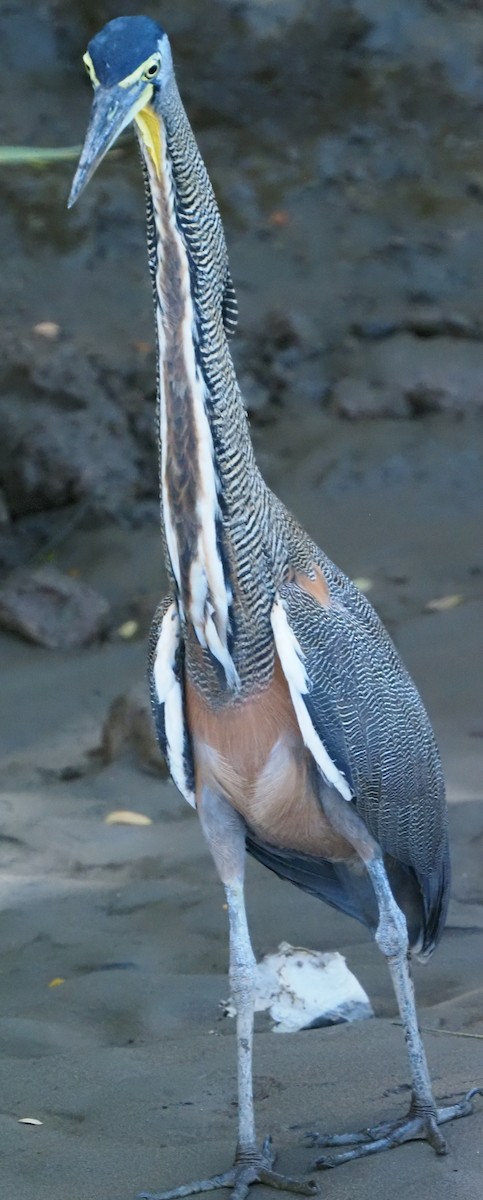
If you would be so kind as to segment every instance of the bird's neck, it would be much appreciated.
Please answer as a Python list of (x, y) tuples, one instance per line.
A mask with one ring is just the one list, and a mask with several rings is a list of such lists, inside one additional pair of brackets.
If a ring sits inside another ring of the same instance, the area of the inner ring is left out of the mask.
[(176, 590), (181, 616), (194, 633), (196, 642), (210, 653), (224, 674), (226, 687), (235, 691), (239, 684), (235, 628), (239, 637), (243, 613), (253, 612), (260, 595), (263, 518), (267, 511), (267, 490), (255, 463), (247, 421), (223, 325), (223, 305), (228, 269), (223, 229), (209, 180), (176, 88), (157, 130), (153, 124), (152, 135), (160, 138), (154, 153), (148, 150), (145, 135), (141, 141), (148, 181), (148, 251), (154, 287), (158, 348), (158, 384), (161, 451), (160, 472), (161, 502), (169, 569)]

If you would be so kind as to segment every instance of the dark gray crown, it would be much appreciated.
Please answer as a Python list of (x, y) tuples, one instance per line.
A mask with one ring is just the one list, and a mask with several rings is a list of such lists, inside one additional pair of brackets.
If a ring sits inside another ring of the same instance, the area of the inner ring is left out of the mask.
[(166, 36), (162, 27), (150, 18), (139, 16), (129, 16), (115, 19), (106, 24), (103, 28), (88, 44), (88, 49), (99, 83), (107, 86), (114, 85), (131, 74), (157, 50), (159, 41)]

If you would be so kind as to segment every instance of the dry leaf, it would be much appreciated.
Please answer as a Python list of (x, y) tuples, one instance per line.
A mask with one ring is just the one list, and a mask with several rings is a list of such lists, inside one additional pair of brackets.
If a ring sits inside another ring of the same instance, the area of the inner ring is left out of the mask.
[(463, 595), (459, 594), (450, 594), (445, 596), (431, 600), (425, 606), (425, 611), (436, 612), (441, 612), (448, 611), (463, 603), (464, 599)]
[(373, 587), (373, 581), (366, 577), (356, 577), (353, 581), (355, 585), (358, 589), (364, 593), (369, 592)]
[(106, 825), (122, 824), (136, 826), (147, 826), (152, 824), (152, 819), (141, 813), (135, 812), (128, 810), (116, 810), (109, 813), (105, 818)]
[(134, 637), (138, 631), (139, 625), (136, 620), (131, 619), (123, 623), (117, 630), (117, 635), (124, 639), (128, 640)]
[(30, 1117), (26, 1117), (18, 1119), (18, 1123), (34, 1126), (40, 1126), (44, 1123), (42, 1121), (36, 1118)]
[(66, 982), (64, 978), (60, 977), (55, 977), (49, 982), (48, 987), (51, 988), (55, 988), (62, 985)]
[(50, 321), (43, 321), (38, 323), (33, 327), (33, 331), (37, 334), (49, 340), (55, 340), (59, 335), (60, 331), (60, 327), (57, 323)]

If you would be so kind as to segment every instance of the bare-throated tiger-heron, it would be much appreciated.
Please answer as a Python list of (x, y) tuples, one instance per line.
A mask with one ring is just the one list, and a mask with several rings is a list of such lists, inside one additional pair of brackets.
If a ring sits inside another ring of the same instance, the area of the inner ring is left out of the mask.
[(121, 131), (133, 121), (140, 147), (146, 184), (149, 265), (153, 283), (157, 340), (161, 510), (170, 591), (154, 616), (149, 659), (152, 702), (159, 740), (175, 785), (196, 810), (226, 892), (229, 919), (230, 979), (237, 1010), (238, 1136), (234, 1165), (222, 1174), (160, 1195), (174, 1198), (222, 1186), (242, 1200), (253, 1181), (310, 1194), (315, 1184), (277, 1175), (269, 1138), (259, 1149), (255, 1133), (252, 1080), (254, 959), (243, 900), (245, 850), (275, 873), (369, 926), (388, 962), (408, 1047), (412, 1096), (408, 1116), (363, 1132), (317, 1139), (331, 1150), (315, 1164), (326, 1167), (422, 1136), (441, 1154), (446, 1151), (440, 1125), (470, 1112), (475, 1089), (457, 1103), (437, 1108), (418, 1026), (409, 965), (410, 951), (428, 957), (441, 936), (446, 916), (450, 873), (445, 795), (439, 756), (424, 706), (390, 638), (367, 599), (312, 541), (265, 484), (254, 458), (246, 413), (229, 349), (237, 312), (223, 229), (213, 191), (178, 92), (168, 36), (155, 21), (141, 16), (112, 20), (90, 41), (84, 60), (94, 88), (92, 116), (70, 198), (72, 205)]

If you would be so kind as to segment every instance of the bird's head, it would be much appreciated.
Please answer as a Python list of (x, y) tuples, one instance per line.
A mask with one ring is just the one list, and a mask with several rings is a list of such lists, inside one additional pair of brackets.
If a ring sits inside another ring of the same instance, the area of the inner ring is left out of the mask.
[(147, 17), (133, 16), (111, 20), (89, 43), (83, 59), (94, 89), (94, 95), (91, 118), (68, 202), (69, 208), (73, 205), (107, 152), (127, 125), (135, 121), (140, 135), (156, 166), (160, 170), (160, 113), (162, 109), (162, 98), (173, 79), (173, 63), (168, 38), (161, 26)]

